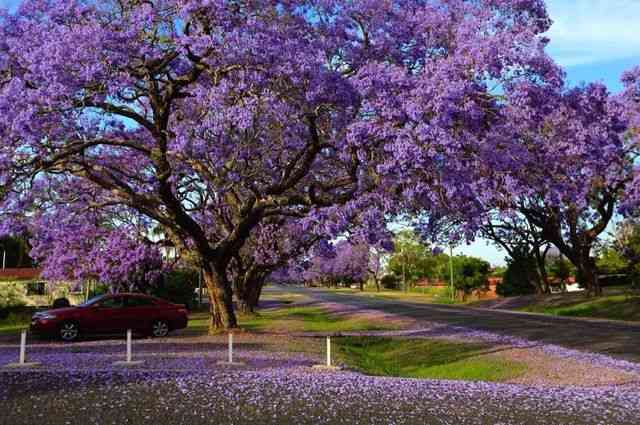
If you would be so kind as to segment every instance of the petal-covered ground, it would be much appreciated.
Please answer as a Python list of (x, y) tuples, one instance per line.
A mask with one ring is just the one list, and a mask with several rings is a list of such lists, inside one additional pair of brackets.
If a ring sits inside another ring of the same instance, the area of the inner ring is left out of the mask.
[[(372, 377), (349, 371), (324, 371), (311, 368), (321, 360), (322, 339), (273, 335), (242, 334), (237, 336), (236, 359), (247, 363), (244, 367), (227, 367), (216, 364), (227, 354), (224, 337), (181, 336), (159, 340), (134, 340), (134, 360), (145, 360), (142, 365), (130, 368), (112, 365), (114, 361), (123, 360), (125, 347), (121, 340), (99, 340), (68, 344), (39, 341), (29, 347), (28, 360), (43, 362), (38, 370), (0, 369), (0, 424), (14, 425), (29, 424), (296, 424), (623, 424), (637, 425), (640, 412), (640, 378), (640, 365), (551, 346), (540, 346), (517, 338), (507, 341), (496, 335), (433, 324), (419, 329), (380, 333), (397, 337), (441, 337), (493, 341), (500, 347), (525, 353), (544, 353), (562, 366), (566, 360), (577, 364), (588, 378), (577, 385), (551, 385), (543, 380), (540, 385), (427, 380)], [(0, 344), (0, 365), (15, 361), (18, 347), (11, 341)], [(625, 377), (624, 383), (604, 385), (597, 379), (604, 371), (621, 374), (611, 378)], [(309, 352), (292, 352), (293, 346)]]

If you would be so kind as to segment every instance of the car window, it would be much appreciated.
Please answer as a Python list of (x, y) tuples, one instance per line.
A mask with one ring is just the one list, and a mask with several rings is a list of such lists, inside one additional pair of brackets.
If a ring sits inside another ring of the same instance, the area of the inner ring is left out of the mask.
[(108, 308), (119, 308), (123, 307), (123, 298), (121, 297), (110, 297), (96, 303), (97, 307)]
[(126, 303), (128, 307), (141, 307), (152, 306), (156, 304), (151, 299), (144, 297), (127, 297)]
[(93, 297), (83, 303), (79, 304), (79, 306), (84, 306), (82, 307), (90, 306), (90, 305), (98, 303), (98, 302), (106, 297), (106, 295), (99, 295), (94, 297)]

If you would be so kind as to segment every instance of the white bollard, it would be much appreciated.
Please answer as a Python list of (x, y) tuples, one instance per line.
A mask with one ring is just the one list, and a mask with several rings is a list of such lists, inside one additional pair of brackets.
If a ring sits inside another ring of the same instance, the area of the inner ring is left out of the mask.
[(129, 330), (128, 328), (126, 337), (127, 337), (126, 359), (126, 360), (129, 364), (132, 360), (132, 333), (130, 329)]
[(313, 368), (318, 369), (335, 371), (340, 370), (340, 367), (332, 365), (331, 350), (331, 337), (327, 335), (326, 340), (326, 362), (327, 363), (323, 364), (314, 365)]
[(217, 363), (218, 365), (233, 366), (244, 366), (243, 362), (234, 361), (233, 358), (233, 333), (229, 331), (228, 338), (228, 350), (227, 361), (220, 361)]
[(20, 353), (19, 356), (19, 364), (24, 365), (26, 361), (26, 343), (27, 331), (23, 330), (21, 333)]
[(11, 363), (5, 366), (13, 368), (26, 367), (33, 367), (40, 366), (40, 363), (36, 362), (26, 362), (26, 350), (27, 330), (22, 330), (20, 339), (19, 360), (17, 363)]
[(114, 365), (121, 366), (135, 366), (144, 363), (143, 361), (132, 361), (132, 330), (127, 328), (126, 335), (126, 361), (118, 361), (114, 362)]

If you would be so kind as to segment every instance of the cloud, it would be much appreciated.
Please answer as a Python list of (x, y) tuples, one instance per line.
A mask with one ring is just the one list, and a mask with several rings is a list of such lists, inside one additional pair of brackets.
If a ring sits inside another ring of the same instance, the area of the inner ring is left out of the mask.
[(561, 65), (569, 67), (588, 64), (608, 62), (633, 57), (640, 57), (640, 33), (638, 29), (638, 20), (640, 16), (640, 0), (547, 0), (547, 6), (554, 23), (547, 35), (552, 41), (549, 47), (549, 51)]

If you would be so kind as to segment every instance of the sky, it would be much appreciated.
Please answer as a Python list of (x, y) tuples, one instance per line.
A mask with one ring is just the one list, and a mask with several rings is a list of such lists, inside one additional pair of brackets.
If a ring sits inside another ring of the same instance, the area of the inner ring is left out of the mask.
[[(551, 40), (548, 51), (556, 61), (565, 68), (570, 85), (577, 85), (584, 82), (599, 81), (603, 82), (614, 92), (621, 90), (620, 74), (635, 65), (640, 65), (640, 0), (547, 0), (547, 7), (554, 23), (547, 35)], [(468, 246), (458, 247), (454, 252), (458, 254), (474, 255), (485, 259), (496, 265), (503, 265), (505, 254), (485, 241), (480, 240)], [(14, 9), (21, 0), (0, 0), (0, 7)]]

